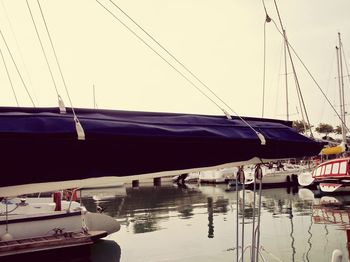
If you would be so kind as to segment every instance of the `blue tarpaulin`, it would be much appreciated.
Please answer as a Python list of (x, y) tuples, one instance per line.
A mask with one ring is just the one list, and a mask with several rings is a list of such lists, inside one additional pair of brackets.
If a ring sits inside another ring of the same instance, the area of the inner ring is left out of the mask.
[(253, 118), (244, 118), (253, 128), (265, 137), (267, 145), (262, 145), (255, 132), (239, 118), (228, 119), (224, 116), (121, 111), (115, 110), (75, 109), (86, 136), (86, 140), (78, 140), (72, 111), (68, 108), (66, 114), (60, 114), (58, 108), (27, 108), (1, 107), (0, 112), (0, 138), (1, 174), (0, 187), (22, 184), (70, 180), (104, 176), (126, 176), (166, 171), (215, 166), (227, 163), (246, 161), (255, 157), (263, 159), (274, 159), (293, 158), (318, 155), (323, 145), (298, 133), (291, 126), (291, 122), (277, 120)]

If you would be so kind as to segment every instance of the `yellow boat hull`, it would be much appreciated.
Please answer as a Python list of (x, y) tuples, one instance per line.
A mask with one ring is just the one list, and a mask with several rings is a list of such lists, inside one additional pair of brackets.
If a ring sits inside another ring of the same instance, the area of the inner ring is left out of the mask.
[(344, 143), (341, 143), (340, 145), (333, 147), (331, 147), (323, 148), (320, 153), (321, 155), (325, 155), (338, 154), (345, 152), (346, 148)]

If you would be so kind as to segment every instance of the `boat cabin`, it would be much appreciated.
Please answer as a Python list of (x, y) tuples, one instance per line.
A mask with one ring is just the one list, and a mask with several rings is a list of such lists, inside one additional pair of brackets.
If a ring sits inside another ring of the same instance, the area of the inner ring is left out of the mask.
[(350, 158), (342, 158), (340, 159), (336, 159), (332, 160), (322, 163), (313, 171), (312, 176), (315, 179), (336, 178), (339, 177), (349, 176), (350, 178), (349, 166)]

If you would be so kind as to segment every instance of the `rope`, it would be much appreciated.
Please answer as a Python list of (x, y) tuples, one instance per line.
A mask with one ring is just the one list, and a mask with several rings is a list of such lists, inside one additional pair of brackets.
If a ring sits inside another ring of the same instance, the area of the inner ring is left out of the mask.
[[(226, 103), (220, 98), (202, 81), (190, 70), (173, 55), (162, 45), (153, 37), (147, 32), (134, 20), (124, 11), (117, 5), (112, 1), (108, 0), (129, 19), (152, 40), (164, 51), (180, 65), (188, 73), (193, 77), (209, 91), (216, 98), (224, 105), (236, 115), (239, 119), (251, 129), (252, 129), (261, 141), (261, 145), (265, 145), (266, 141), (262, 134), (256, 130), (246, 121), (240, 116)], [(211, 98), (192, 81), (171, 63), (166, 59), (157, 51), (124, 22), (98, 0), (95, 1), (118, 21), (130, 32), (149, 48), (158, 56), (172, 68), (178, 73), (198, 91), (209, 100), (224, 113), (227, 118), (231, 120), (231, 117), (224, 108), (223, 108), (216, 102)]]
[(0, 215), (1, 216), (3, 216), (5, 214), (6, 215), (11, 213), (17, 209), (17, 208), (21, 205), (17, 204), (16, 205), (12, 210), (8, 211), (8, 206), (7, 208), (8, 203), (6, 201), (6, 211), (5, 212), (1, 212)]
[(30, 100), (33, 106), (34, 108), (35, 106), (35, 104), (31, 96), (22, 76), (15, 61), (14, 60), (13, 56), (10, 50), (3, 34), (1, 30), (0, 29), (0, 33), (2, 38), (4, 42), (8, 52), (14, 65), (17, 72), (23, 85)]
[[(243, 179), (242, 184), (242, 190), (243, 194), (242, 199), (242, 238), (241, 242), (242, 246), (242, 251), (241, 258), (243, 262), (244, 260), (244, 232), (245, 224), (244, 226), (245, 216), (245, 179)], [(242, 169), (243, 175), (244, 173)]]
[(39, 7), (42, 18), (44, 22), (45, 27), (54, 55), (60, 74), (62, 80), (64, 85), (67, 96), (69, 100), (76, 127), (76, 129), (79, 141), (80, 140), (85, 140), (85, 134), (83, 129), (77, 116), (75, 112), (71, 98), (69, 94), (65, 79), (62, 72), (61, 68), (53, 43), (46, 21), (45, 17), (42, 10), (39, 0), (37, 0), (37, 3)]
[(19, 103), (17, 98), (15, 90), (10, 76), (6, 63), (2, 52), (0, 48), (0, 52), (3, 62), (8, 78), (12, 89), (13, 94), (15, 98), (17, 106), (19, 107)]
[(49, 70), (52, 81), (57, 95), (59, 102), (61, 99), (61, 98), (59, 94), (55, 79), (54, 78), (50, 65), (48, 61), (48, 59), (41, 39), (35, 22), (30, 6), (28, 2), (28, 0), (26, 0), (26, 2), (31, 18), (32, 21), (40, 44), (41, 49), (44, 55), (47, 66)]

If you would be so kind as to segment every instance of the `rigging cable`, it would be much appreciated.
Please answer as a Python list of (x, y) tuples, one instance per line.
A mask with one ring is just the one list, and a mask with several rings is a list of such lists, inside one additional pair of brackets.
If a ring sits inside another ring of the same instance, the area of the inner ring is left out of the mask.
[(344, 48), (342, 42), (341, 43), (341, 50), (343, 55), (344, 61), (346, 68), (347, 76), (350, 83), (350, 76), (347, 62), (345, 58), (346, 58)]
[[(296, 52), (292, 45), (288, 42), (288, 46), (292, 51), (299, 61), (304, 68), (307, 72), (312, 80), (326, 100), (337, 116), (342, 122), (342, 120), (340, 116), (335, 108), (330, 101), (327, 96), (324, 92), (321, 87), (313, 76), (308, 68), (297, 53)], [(273, 22), (278, 32), (283, 36), (283, 34), (279, 29), (275, 21), (272, 19)], [(349, 133), (350, 131), (347, 127), (346, 127)]]
[(78, 140), (85, 140), (85, 133), (79, 120), (75, 112), (71, 98), (69, 94), (65, 79), (62, 72), (60, 64), (58, 60), (51, 36), (47, 25), (46, 20), (41, 7), (39, 0), (37, 0), (37, 3), (39, 7), (42, 18), (44, 22), (45, 27), (54, 55), (60, 74), (61, 77), (65, 88), (65, 90), (71, 106), (72, 113), (74, 117), (75, 124), (78, 137)]
[(3, 54), (2, 50), (0, 48), (0, 52), (3, 62), (7, 75), (9, 81), (12, 89), (13, 94), (15, 98), (17, 106), (19, 107), (19, 104), (16, 94), (11, 78), (6, 64)]
[[(346, 59), (346, 58), (343, 45), (341, 41), (340, 45), (341, 47), (341, 51), (343, 56), (346, 69), (347, 75), (349, 82), (350, 84), (350, 76), (348, 66)], [(344, 96), (345, 98), (345, 94), (344, 92)], [(344, 117), (345, 119), (345, 115), (344, 113)], [(344, 122), (345, 124), (345, 120), (344, 118)], [(346, 128), (346, 125), (345, 126)]]
[[(25, 72), (26, 78), (28, 80), (29, 84), (29, 86), (33, 86), (31, 80), (30, 73), (29, 75), (28, 70), (23, 58), (23, 53), (22, 55), (21, 49), (18, 43), (18, 39), (17, 38), (10, 19), (9, 16), (6, 6), (4, 3), (4, 0), (1, 0), (1, 4), (7, 21), (11, 32), (13, 37), (14, 38), (18, 53), (20, 57), (21, 62)], [(32, 90), (32, 93), (33, 97), (37, 104), (38, 104), (38, 100), (36, 95), (35, 93), (35, 89)]]
[[(201, 80), (187, 67), (173, 55), (173, 54), (151, 35), (133, 19), (124, 11), (116, 4), (111, 0), (108, 0), (119, 10), (129, 19), (141, 30), (153, 41), (164, 51), (180, 65), (184, 69), (201, 84), (216, 98), (224, 105), (234, 113), (237, 115), (237, 113), (222, 99), (213, 91)], [(219, 107), (225, 114), (227, 113), (223, 110), (225, 109)]]
[(0, 33), (9, 54), (13, 63), (23, 85), (30, 100), (34, 108), (35, 106), (35, 104), (31, 96), (22, 76), (15, 61), (14, 60), (13, 56), (6, 41), (4, 36), (1, 30), (0, 29)]
[(242, 188), (243, 192), (242, 203), (242, 238), (241, 236), (242, 240), (241, 239), (242, 243), (242, 249), (241, 260), (244, 261), (244, 233), (245, 235), (244, 231), (245, 227), (244, 223), (245, 211), (245, 185), (243, 181)]
[(276, 1), (277, 0), (274, 0), (275, 7), (277, 12), (283, 34), (282, 34), (284, 39), (287, 44), (287, 49), (290, 60), (290, 61), (294, 75), (294, 77), (297, 89), (297, 92), (300, 97), (302, 104), (301, 108), (303, 108), (306, 118), (307, 122), (310, 127), (310, 134), (312, 138), (313, 136), (313, 132), (312, 134), (311, 126), (308, 115), (306, 109), (305, 103), (302, 95), (301, 92), (299, 81), (297, 76), (293, 60), (291, 54), (290, 50), (286, 33), (284, 28), (283, 25), (279, 11)]
[[(266, 141), (262, 134), (256, 130), (245, 120), (240, 116), (228, 105), (220, 98), (203, 82), (190, 70), (182, 63), (177, 59), (162, 45), (157, 41), (148, 33), (125, 12), (118, 6), (110, 0), (111, 3), (116, 7), (136, 25), (140, 29), (158, 45), (161, 49), (167, 53), (179, 64), (193, 77), (200, 83), (205, 87), (220, 101), (229, 109), (245, 124), (251, 129), (253, 130), (260, 140), (262, 145), (266, 145)], [(95, 1), (101, 6), (117, 20), (130, 32), (135, 36), (149, 48), (165, 62), (178, 73), (187, 81), (198, 91), (219, 108), (225, 115), (228, 119), (232, 119), (228, 112), (223, 108), (216, 102), (211, 98), (192, 81), (184, 74), (171, 63), (167, 60), (157, 51), (125, 23), (110, 10), (98, 0)]]
[[(344, 121), (342, 124), (341, 128), (342, 132), (342, 135), (344, 135), (345, 127), (344, 129), (345, 123), (344, 104), (344, 88), (343, 81), (342, 76), (343, 78), (342, 69), (342, 63), (341, 56), (340, 52), (339, 47), (336, 46), (337, 60), (338, 78), (339, 91), (340, 107), (340, 114), (342, 118), (342, 121)], [(342, 141), (346, 141), (346, 137), (342, 137)]]
[[(281, 75), (285, 75), (280, 73), (281, 72), (282, 64), (282, 54), (284, 50), (285, 42), (283, 39), (282, 43), (279, 58), (279, 63), (277, 72), (278, 72), (276, 80), (276, 96), (274, 97), (278, 98), (280, 95), (280, 91), (279, 87), (281, 79)], [(279, 99), (275, 99), (274, 111), (273, 111), (275, 116), (284, 116), (284, 114), (280, 114), (280, 109), (278, 109), (279, 103), (280, 102)]]
[(239, 199), (238, 182), (238, 172), (237, 170), (235, 182), (236, 198), (236, 261), (238, 261), (239, 255), (239, 221)]
[(214, 104), (222, 111), (226, 114), (224, 109), (219, 106), (216, 102), (203, 92), (200, 88), (196, 86), (196, 84), (187, 77), (181, 72), (173, 65), (168, 61), (158, 52), (153, 48), (142, 38), (134, 31), (113, 13), (106, 7), (97, 0), (96, 0), (100, 5), (116, 19), (126, 28), (135, 36), (141, 41), (155, 53), (165, 62), (172, 68), (177, 72), (183, 77), (194, 87), (208, 99)]
[(262, 103), (262, 117), (264, 117), (265, 98), (265, 90), (266, 72), (266, 18), (264, 24), (263, 42), (263, 76), (263, 86)]
[(28, 0), (26, 0), (26, 2), (31, 18), (32, 21), (40, 44), (41, 49), (44, 55), (47, 66), (49, 70), (52, 81), (58, 98), (59, 104), (60, 109), (61, 113), (66, 113), (66, 111), (64, 105), (64, 103), (62, 107), (63, 100), (59, 94), (55, 79), (54, 78), (53, 73), (50, 66), (42, 41), (38, 31), (31, 9), (29, 5)]
[[(286, 48), (287, 50), (287, 44), (285, 38), (284, 41), (284, 58), (285, 74), (285, 79), (286, 95), (286, 107), (287, 121), (289, 121), (289, 107), (288, 90), (288, 74), (287, 57), (287, 53)], [(285, 35), (285, 30), (284, 33)]]

